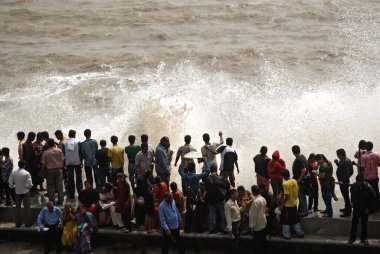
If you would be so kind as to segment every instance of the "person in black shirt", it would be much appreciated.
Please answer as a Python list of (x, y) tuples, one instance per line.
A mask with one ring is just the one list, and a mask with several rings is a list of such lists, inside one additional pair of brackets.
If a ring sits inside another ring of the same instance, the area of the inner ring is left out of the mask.
[(107, 178), (107, 182), (111, 182), (110, 161), (109, 157), (108, 156), (108, 149), (106, 146), (106, 141), (104, 140), (100, 140), (100, 144), (101, 148), (97, 151), (95, 156), (96, 160), (96, 165), (98, 169), (99, 187), (100, 190), (105, 184)]
[(298, 183), (299, 187), (299, 204), (298, 209), (301, 217), (306, 216), (308, 215), (306, 194), (304, 189), (302, 185), (304, 180), (305, 174), (306, 176), (308, 166), (308, 162), (305, 156), (301, 154), (300, 148), (298, 145), (294, 145), (292, 148), (293, 155), (295, 156), (295, 160), (294, 160), (292, 169), (293, 177)]
[(92, 188), (91, 181), (87, 180), (84, 183), (85, 188), (81, 191), (80, 192), (78, 198), (79, 202), (85, 206), (87, 211), (92, 213), (92, 214), (96, 215), (97, 208), (97, 204), (99, 200), (99, 192), (96, 190)]
[(343, 213), (340, 217), (347, 217), (351, 215), (351, 205), (349, 193), (350, 177), (352, 176), (353, 172), (353, 166), (351, 161), (348, 157), (347, 159), (346, 153), (344, 149), (338, 149), (336, 152), (337, 156), (340, 160), (334, 160), (335, 164), (336, 162), (337, 168), (336, 173), (341, 192), (344, 199), (345, 204), (344, 208), (339, 210)]
[(266, 155), (268, 150), (266, 146), (262, 146), (260, 150), (260, 154), (257, 154), (253, 159), (255, 165), (255, 169), (257, 180), (257, 184), (258, 186), (262, 184), (264, 184), (267, 190), (269, 190), (269, 179), (267, 171), (268, 164), (270, 160), (270, 158)]

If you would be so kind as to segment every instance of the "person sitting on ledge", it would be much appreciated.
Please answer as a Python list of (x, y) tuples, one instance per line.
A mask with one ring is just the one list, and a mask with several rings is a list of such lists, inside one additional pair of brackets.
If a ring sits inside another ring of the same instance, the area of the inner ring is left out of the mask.
[(95, 188), (94, 190), (91, 184), (91, 181), (87, 180), (84, 183), (85, 188), (79, 193), (78, 199), (82, 205), (83, 204), (85, 206), (87, 211), (93, 213), (91, 214), (97, 215), (97, 204), (99, 200), (99, 193)]
[(56, 249), (56, 253), (60, 253), (61, 249), (61, 245), (59, 228), (61, 228), (61, 215), (62, 213), (59, 207), (54, 206), (53, 202), (49, 201), (46, 207), (42, 209), (37, 218), (37, 223), (38, 231), (43, 234), (43, 239), (45, 246), (44, 254), (49, 253), (50, 249), (50, 244), (53, 243)]

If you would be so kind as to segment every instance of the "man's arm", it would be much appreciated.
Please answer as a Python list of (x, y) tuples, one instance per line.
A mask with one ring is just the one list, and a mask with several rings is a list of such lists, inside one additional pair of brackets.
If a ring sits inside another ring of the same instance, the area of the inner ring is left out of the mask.
[(176, 155), (175, 163), (174, 166), (177, 167), (177, 163), (178, 163), (180, 156), (181, 158), (181, 152), (179, 148)]
[(297, 182), (300, 183), (303, 179), (307, 172), (307, 169), (305, 168), (304, 167), (301, 171), (300, 177), (297, 179)]
[(45, 207), (39, 214), (37, 220), (37, 226), (41, 229), (44, 227), (42, 223), (43, 220), (45, 216), (46, 211)]
[(33, 186), (31, 175), (28, 173), (26, 179), (26, 188), (30, 190)]
[(11, 173), (11, 174), (8, 181), (9, 185), (10, 188), (13, 189), (15, 188), (13, 176), (13, 173)]
[(210, 173), (210, 166), (208, 162), (206, 161), (204, 161), (203, 168), (203, 169), (202, 173), (196, 175), (197, 180), (199, 181), (201, 179), (208, 177), (208, 176)]
[(158, 211), (161, 227), (166, 231), (170, 230), (169, 229), (166, 221), (164, 210), (163, 207), (159, 207)]

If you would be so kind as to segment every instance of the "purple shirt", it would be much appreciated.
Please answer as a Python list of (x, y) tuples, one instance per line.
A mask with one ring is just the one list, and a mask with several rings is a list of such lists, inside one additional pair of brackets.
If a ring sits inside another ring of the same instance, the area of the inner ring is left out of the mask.
[(367, 151), (367, 153), (363, 155), (362, 154), (361, 161), (364, 168), (365, 168), (364, 173), (364, 179), (367, 180), (373, 180), (378, 178), (378, 168), (380, 164), (380, 156), (378, 153), (370, 151)]

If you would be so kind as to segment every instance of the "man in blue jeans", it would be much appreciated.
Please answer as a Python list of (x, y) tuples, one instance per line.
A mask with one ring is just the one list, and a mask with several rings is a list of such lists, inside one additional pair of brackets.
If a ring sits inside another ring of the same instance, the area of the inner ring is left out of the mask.
[(212, 164), (210, 168), (210, 174), (205, 181), (206, 195), (205, 199), (209, 209), (209, 232), (212, 234), (217, 232), (216, 227), (216, 212), (218, 209), (221, 219), (221, 228), (224, 233), (226, 226), (226, 221), (224, 213), (224, 205), (227, 191), (230, 189), (230, 185), (227, 179), (221, 176), (217, 176), (217, 165)]

